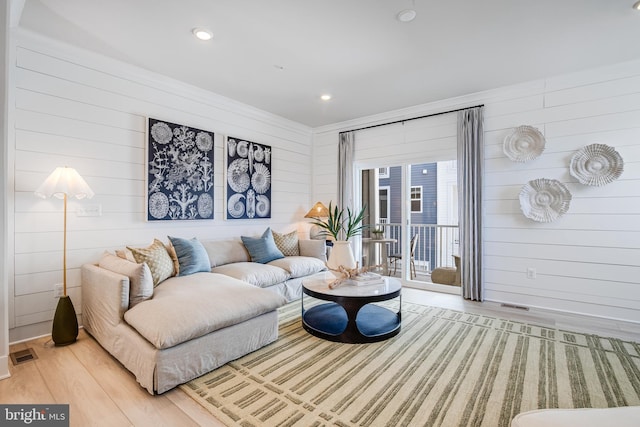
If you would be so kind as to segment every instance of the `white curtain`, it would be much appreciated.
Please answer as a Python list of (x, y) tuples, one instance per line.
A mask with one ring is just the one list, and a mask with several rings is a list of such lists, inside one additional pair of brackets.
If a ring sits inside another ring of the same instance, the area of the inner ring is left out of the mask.
[(483, 177), (484, 148), (483, 133), (483, 107), (476, 107), (458, 112), (457, 125), (458, 159), (459, 211), (460, 253), (460, 267), (463, 298), (478, 301), (483, 301), (484, 295), (482, 269), (482, 199)]
[(353, 211), (355, 206), (354, 199), (354, 160), (355, 146), (354, 142), (355, 138), (354, 132), (339, 133), (338, 162), (338, 184), (337, 193), (338, 199), (337, 204), (340, 209), (346, 209), (347, 207)]

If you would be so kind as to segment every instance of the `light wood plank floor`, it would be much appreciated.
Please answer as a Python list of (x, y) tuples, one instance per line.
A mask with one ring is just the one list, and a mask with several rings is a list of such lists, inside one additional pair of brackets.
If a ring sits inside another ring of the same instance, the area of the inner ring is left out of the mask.
[[(113, 358), (90, 336), (81, 330), (78, 341), (72, 345), (64, 347), (53, 347), (49, 337), (10, 346), (12, 352), (30, 347), (34, 349), (39, 359), (16, 366), (10, 365), (11, 378), (0, 381), (0, 402), (7, 404), (17, 403), (30, 404), (70, 403), (70, 426), (155, 426), (224, 426), (217, 419), (177, 388), (158, 396), (153, 396), (139, 386), (132, 374)], [(564, 325), (565, 320), (499, 308), (498, 304), (476, 303), (465, 301), (459, 296), (425, 291), (404, 287), (403, 292), (403, 301), (443, 307), (557, 327)], [(596, 322), (589, 325), (595, 334), (614, 336), (626, 335), (614, 327)], [(627, 338), (637, 340), (637, 331), (632, 331)], [(578, 327), (580, 322), (572, 326)]]
[(39, 359), (15, 366), (10, 364), (11, 377), (0, 382), (0, 402), (11, 404), (16, 403), (33, 404), (70, 403), (70, 426), (92, 426), (224, 426), (207, 411), (180, 390), (174, 389), (159, 396), (152, 396), (136, 382), (135, 377), (110, 355), (90, 336), (81, 329), (77, 343), (63, 347), (53, 347), (50, 336), (11, 346), (11, 352), (31, 347)]

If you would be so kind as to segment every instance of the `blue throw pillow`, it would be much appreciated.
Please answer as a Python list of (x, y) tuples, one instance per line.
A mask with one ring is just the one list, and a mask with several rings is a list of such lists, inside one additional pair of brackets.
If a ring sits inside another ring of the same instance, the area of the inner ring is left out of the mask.
[(277, 259), (284, 258), (283, 254), (277, 247), (273, 238), (272, 232), (270, 228), (267, 229), (260, 238), (256, 238), (241, 236), (243, 242), (250, 255), (252, 261), (255, 262), (264, 264)]
[(184, 276), (196, 273), (197, 272), (211, 272), (211, 266), (208, 254), (203, 246), (196, 238), (186, 239), (168, 236), (176, 252), (179, 264), (179, 272), (178, 276)]

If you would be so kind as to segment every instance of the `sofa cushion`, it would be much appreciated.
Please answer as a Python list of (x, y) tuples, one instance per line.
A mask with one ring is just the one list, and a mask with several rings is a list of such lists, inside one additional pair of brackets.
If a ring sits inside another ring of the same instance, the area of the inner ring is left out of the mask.
[(138, 264), (119, 257), (108, 252), (105, 252), (99, 261), (98, 266), (105, 269), (129, 277), (129, 308), (133, 307), (139, 303), (152, 297), (154, 289), (152, 274), (147, 264)]
[(296, 230), (287, 234), (282, 234), (272, 231), (273, 237), (277, 247), (281, 251), (284, 256), (296, 256), (300, 255), (299, 250), (298, 239), (298, 235)]
[(275, 259), (283, 258), (284, 256), (280, 250), (277, 247), (273, 238), (272, 232), (270, 228), (267, 228), (260, 238), (256, 238), (244, 236), (241, 236), (241, 240), (247, 249), (251, 257), (252, 262), (265, 264)]
[(275, 266), (285, 270), (289, 273), (291, 278), (296, 278), (311, 275), (327, 269), (325, 263), (316, 258), (300, 256), (290, 256), (269, 262), (268, 265)]
[(231, 239), (229, 240), (205, 240), (201, 242), (208, 254), (211, 267), (214, 267), (236, 262), (247, 262), (251, 260), (248, 251), (240, 239)]
[(273, 292), (260, 289), (227, 276), (202, 272), (187, 276), (170, 278), (155, 288), (154, 297), (137, 305), (125, 313), (125, 321), (158, 349), (165, 349), (205, 335), (209, 333), (244, 321), (274, 310), (286, 303), (285, 298)]
[(324, 262), (328, 261), (327, 260), (326, 252), (327, 252), (326, 244), (325, 240), (305, 239), (299, 241), (299, 247), (300, 255), (303, 256), (314, 257), (319, 259)]
[(148, 248), (134, 248), (127, 246), (127, 248), (132, 252), (137, 263), (145, 263), (149, 266), (153, 279), (154, 286), (156, 286), (163, 281), (175, 274), (172, 260), (164, 244), (159, 239), (154, 239), (154, 241)]
[(262, 288), (274, 285), (288, 280), (290, 277), (289, 273), (285, 270), (276, 266), (251, 262), (239, 262), (225, 265), (213, 268), (212, 272), (226, 275), (249, 283), (255, 286)]
[(209, 272), (211, 269), (209, 258), (207, 252), (204, 247), (195, 237), (190, 240), (176, 237), (168, 236), (169, 239), (174, 249), (179, 262), (178, 276), (184, 276), (200, 272)]

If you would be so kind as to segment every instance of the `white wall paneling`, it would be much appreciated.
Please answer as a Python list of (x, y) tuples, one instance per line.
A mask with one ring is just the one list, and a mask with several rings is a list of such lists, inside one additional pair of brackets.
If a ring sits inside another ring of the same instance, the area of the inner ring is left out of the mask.
[[(423, 105), (312, 130), (256, 109), (140, 69), (47, 40), (19, 29), (13, 29), (10, 56), (8, 155), (5, 179), (8, 186), (8, 297), (10, 340), (18, 340), (50, 332), (50, 321), (56, 303), (51, 288), (61, 277), (62, 205), (55, 200), (39, 200), (32, 193), (56, 165), (65, 164), (76, 167), (96, 193), (94, 200), (69, 203), (69, 279), (71, 296), (80, 312), (79, 266), (96, 260), (105, 249), (147, 244), (155, 237), (166, 239), (167, 234), (213, 238), (261, 233), (268, 224), (277, 230), (305, 229), (303, 216), (314, 201), (336, 201), (337, 145), (339, 131), (484, 103), (486, 112), (485, 129), (485, 261), (486, 297), (490, 300), (640, 323), (640, 261), (640, 61), (550, 78)], [(152, 223), (144, 221), (144, 177), (145, 118), (149, 116), (215, 131), (215, 221)], [(270, 221), (223, 221), (223, 135), (241, 137), (274, 146), (273, 217)], [(357, 162), (372, 166), (413, 162), (417, 159), (447, 160), (455, 148), (456, 114), (357, 132)], [(542, 177), (558, 179), (567, 185), (574, 197), (568, 214), (552, 224), (537, 224), (521, 216), (517, 193), (528, 180)], [(584, 187), (569, 175), (568, 163), (575, 150), (592, 143), (612, 144), (625, 159), (625, 170), (620, 180), (603, 187)], [(540, 158), (525, 164), (512, 163), (502, 155), (502, 141), (513, 127), (524, 124), (536, 126), (545, 135), (548, 145)], [(100, 204), (103, 214), (99, 217), (78, 217), (74, 212), (83, 204)], [(526, 268), (536, 268), (536, 279), (526, 279)]]
[[(48, 333), (56, 302), (53, 296), (53, 284), (61, 282), (62, 252), (62, 202), (56, 199), (40, 200), (32, 193), (56, 166), (67, 165), (75, 167), (97, 194), (92, 200), (69, 201), (68, 228), (68, 277), (69, 291), (77, 312), (81, 313), (80, 265), (97, 261), (103, 252), (128, 245), (146, 246), (156, 237), (164, 241), (169, 234), (187, 237), (220, 238), (261, 234), (268, 225), (278, 231), (298, 230), (310, 205), (311, 171), (311, 129), (234, 101), (140, 69), (45, 39), (16, 28), (13, 49), (15, 60), (10, 68), (15, 77), (11, 92), (14, 100), (10, 125), (14, 131), (9, 142), (9, 157), (16, 170), (7, 177), (12, 184), (12, 224), (9, 239), (12, 250), (9, 258), (13, 268), (9, 278), (12, 305), (10, 339), (14, 341)], [(145, 222), (145, 173), (146, 117), (152, 117), (215, 132), (215, 182), (214, 221)], [(268, 220), (225, 221), (223, 210), (223, 135), (230, 135), (273, 146), (273, 167), (272, 218)], [(77, 209), (87, 205), (100, 205), (103, 213), (98, 217), (81, 217), (76, 214)]]
[[(335, 154), (339, 132), (345, 130), (482, 103), (485, 107), (485, 194), (484, 252), (486, 300), (605, 318), (640, 324), (640, 60), (470, 95), (358, 120), (315, 129), (313, 149)], [(452, 142), (455, 146), (455, 115), (445, 115), (410, 123), (424, 133), (432, 132), (433, 138), (398, 138), (396, 125), (356, 133), (356, 159), (374, 164), (408, 161), (427, 155), (436, 156)], [(557, 179), (567, 185), (573, 196), (569, 212), (555, 222), (546, 224), (530, 221), (522, 215), (518, 198), (522, 186), (529, 180), (542, 177)], [(603, 187), (588, 187), (580, 184), (570, 175), (568, 167), (573, 152), (593, 142), (615, 146), (625, 161), (624, 172), (619, 180)], [(503, 139), (516, 127), (525, 124), (535, 126), (546, 136), (546, 149), (539, 158), (525, 164), (510, 162), (502, 152)], [(335, 166), (330, 156), (317, 157), (314, 181), (314, 199), (329, 200), (335, 197)], [(536, 269), (536, 279), (527, 279), (527, 268)]]
[(8, 332), (9, 324), (8, 265), (8, 254), (9, 250), (8, 243), (5, 237), (8, 233), (7, 221), (8, 213), (7, 193), (8, 181), (8, 152), (7, 148), (8, 134), (8, 91), (9, 80), (8, 75), (9, 29), (11, 25), (11, 12), (13, 5), (7, 1), (0, 4), (0, 22), (4, 25), (0, 27), (0, 143), (0, 163), (2, 171), (0, 178), (0, 234), (2, 238), (0, 245), (0, 379), (7, 378), (9, 374), (9, 339)]

